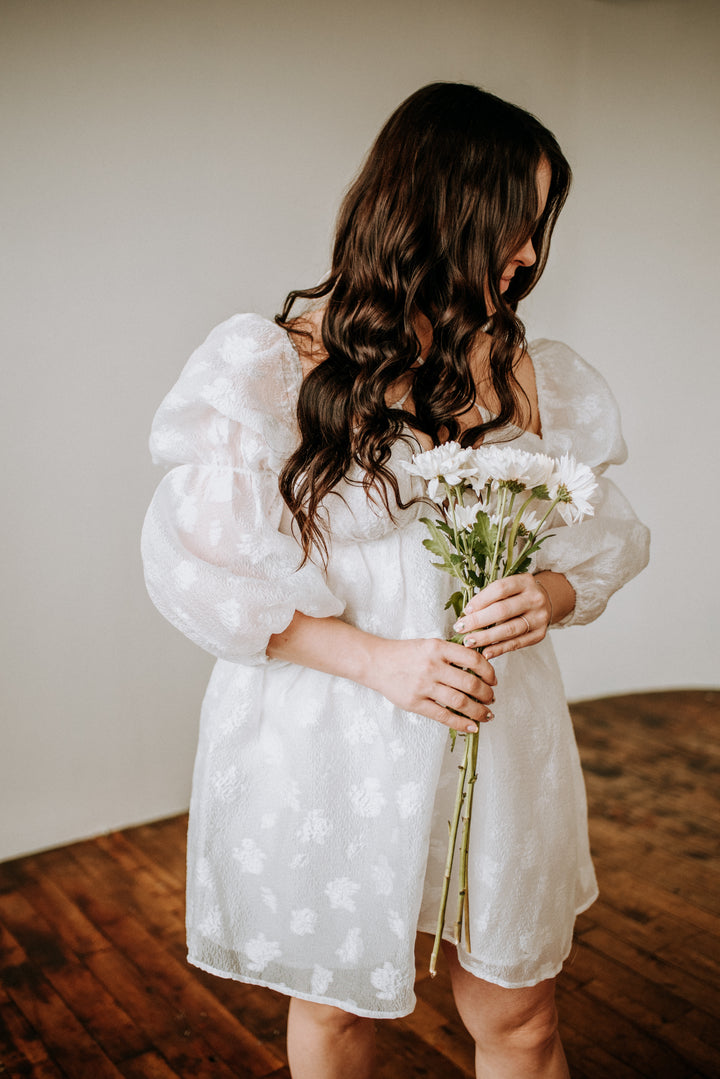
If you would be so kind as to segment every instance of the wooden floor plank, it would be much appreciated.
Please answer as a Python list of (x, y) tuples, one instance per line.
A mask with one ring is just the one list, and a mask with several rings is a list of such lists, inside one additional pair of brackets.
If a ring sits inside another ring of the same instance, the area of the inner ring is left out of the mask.
[(603, 867), (603, 887), (601, 899), (619, 911), (639, 911), (640, 915), (653, 917), (652, 910), (674, 918), (690, 932), (694, 929), (702, 929), (720, 938), (720, 916), (696, 906), (682, 895), (678, 895), (665, 888), (661, 882), (647, 879), (640, 871), (634, 872), (628, 867), (613, 869)]
[[(583, 702), (572, 707), (581, 755), (586, 768), (591, 837), (602, 898), (578, 919), (572, 955), (557, 983), (561, 1027), (573, 1079), (715, 1079), (720, 1073), (720, 868), (716, 822), (720, 813), (720, 691), (668, 691)], [(228, 1079), (232, 1076), (290, 1079), (284, 1050), (287, 996), (212, 976), (186, 964), (184, 937), (184, 874), (187, 815), (180, 816), (0, 864), (0, 1074), (45, 1079)], [(431, 939), (421, 933), (416, 948), (418, 1005), (412, 1017), (379, 1025), (380, 1079), (470, 1079), (474, 1048), (454, 1009), (447, 969), (431, 980), (426, 971)]]
[(48, 1064), (51, 1069), (55, 1066), (49, 1063), (48, 1054), (40, 1034), (28, 1021), (5, 991), (0, 988), (0, 1074), (28, 1074), (36, 1065)]
[(52, 873), (45, 870), (43, 854), (24, 860), (23, 867), (24, 872), (22, 888), (23, 896), (46, 924), (50, 926), (63, 947), (79, 957), (91, 951), (108, 948), (108, 941), (68, 898), (53, 878)]
[(94, 1079), (119, 1079), (120, 1073), (35, 965), (25, 964), (14, 968), (6, 974), (5, 986), (6, 992), (31, 1026), (35, 1028), (41, 1036), (50, 1058), (65, 1073), (72, 1076), (85, 1075)]
[(612, 958), (629, 969), (644, 976), (657, 985), (663, 987), (697, 1007), (708, 1010), (720, 1020), (720, 1000), (716, 994), (710, 993), (707, 982), (700, 980), (682, 966), (667, 962), (617, 937), (601, 928), (596, 928), (583, 935), (583, 941), (595, 950)]
[(236, 1079), (234, 1070), (218, 1059), (209, 1045), (188, 1025), (186, 1015), (175, 1004), (156, 992), (137, 968), (116, 950), (94, 954), (88, 957), (88, 963), (97, 978), (115, 998), (123, 1009), (152, 1041), (160, 1056), (181, 1076), (196, 1076), (205, 1079)]
[(179, 1072), (172, 1070), (165, 1060), (156, 1051), (152, 1051), (126, 1061), (119, 1067), (124, 1079), (183, 1079)]
[(186, 1017), (188, 1026), (202, 1033), (204, 1038), (221, 1059), (231, 1063), (240, 1057), (251, 1075), (263, 1076), (285, 1063), (247, 1031), (228, 1010), (219, 1003), (216, 996), (199, 983), (188, 966), (169, 960), (167, 950), (136, 921), (126, 918), (115, 923), (111, 931), (115, 945), (142, 970), (148, 985), (174, 1002)]
[(136, 850), (142, 851), (148, 860), (155, 863), (169, 873), (180, 888), (184, 890), (186, 861), (185, 852), (187, 829), (187, 814), (153, 823), (124, 830), (121, 834)]
[(67, 964), (59, 969), (48, 969), (45, 976), (108, 1057), (117, 1064), (151, 1049), (152, 1043), (146, 1032), (140, 1031), (107, 990), (83, 964)]
[(639, 973), (586, 945), (581, 940), (576, 951), (573, 971), (582, 981), (584, 990), (590, 988), (593, 994), (610, 1006), (619, 1006), (621, 1012), (651, 1030), (657, 1025), (677, 1019), (691, 1010), (692, 1006), (687, 1000)]

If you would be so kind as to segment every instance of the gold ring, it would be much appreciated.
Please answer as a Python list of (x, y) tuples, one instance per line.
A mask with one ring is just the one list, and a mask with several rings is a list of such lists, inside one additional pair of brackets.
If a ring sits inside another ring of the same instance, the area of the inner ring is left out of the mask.
[(521, 619), (524, 621), (527, 628), (527, 633), (531, 633), (531, 628), (528, 620), (524, 615), (520, 615)]

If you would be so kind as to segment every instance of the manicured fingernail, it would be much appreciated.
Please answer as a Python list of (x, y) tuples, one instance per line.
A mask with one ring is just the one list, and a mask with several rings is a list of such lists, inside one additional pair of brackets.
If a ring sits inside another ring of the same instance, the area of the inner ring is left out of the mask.
[(456, 632), (460, 633), (464, 632), (465, 626), (464, 620), (460, 619), (455, 623), (454, 628)]
[(469, 724), (466, 728), (466, 732), (469, 733), (477, 733), (479, 729), (477, 725), (473, 724)]
[(474, 637), (471, 636), (464, 639), (464, 645), (470, 647), (476, 646), (477, 642)]
[(494, 713), (492, 711), (488, 711), (486, 715), (486, 719), (491, 721), (494, 717)]

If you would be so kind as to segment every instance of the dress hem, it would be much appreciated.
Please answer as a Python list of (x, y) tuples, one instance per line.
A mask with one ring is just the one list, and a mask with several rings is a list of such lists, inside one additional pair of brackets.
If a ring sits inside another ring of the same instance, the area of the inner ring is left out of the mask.
[[(247, 976), (243, 974), (221, 970), (194, 957), (188, 953), (187, 958), (188, 963), (208, 973), (223, 978), (270, 989), (291, 997), (295, 997), (311, 1002), (329, 1005), (358, 1016), (377, 1019), (397, 1019), (411, 1014), (415, 1009), (417, 1001), (413, 991), (411, 1006), (402, 1010), (390, 1011), (381, 1011), (362, 1008), (350, 1001), (343, 1001), (293, 989), (283, 983), (276, 983)], [(562, 968), (572, 948), (572, 934), (571, 941), (567, 950), (559, 962), (534, 979), (520, 982), (512, 982), (494, 977), (485, 977), (484, 980), (508, 989), (531, 987), (558, 974)], [(575, 917), (587, 910), (598, 897), (599, 893), (596, 888), (589, 898), (575, 908)], [(463, 968), (476, 977), (484, 977), (463, 962), (462, 953), (458, 948), (458, 961)], [(435, 929), (418, 925), (417, 932), (427, 933), (434, 937)], [(448, 935), (444, 934), (443, 939), (455, 943), (448, 929)]]
[[(469, 954), (456, 946), (458, 961), (461, 967), (474, 976), (504, 988), (515, 989), (532, 987), (559, 974), (572, 949), (574, 934), (571, 934), (570, 943), (560, 960), (554, 964), (548, 964), (543, 968), (541, 973), (533, 978), (521, 981), (511, 981), (494, 976), (491, 977), (478, 972), (477, 966), (483, 965), (471, 966), (462, 958)], [(596, 888), (589, 898), (578, 905), (575, 909), (574, 918), (576, 918), (591, 906), (597, 899), (600, 891)], [(418, 923), (417, 932), (422, 932), (434, 937), (436, 931), (435, 927), (426, 928)], [(455, 945), (456, 943), (449, 928), (443, 934), (443, 939)]]
[(352, 1002), (343, 1002), (330, 998), (293, 989), (283, 983), (276, 983), (253, 978), (239, 973), (220, 970), (195, 958), (188, 954), (187, 959), (188, 963), (208, 973), (223, 978), (270, 989), (291, 997), (295, 997), (311, 1002), (328, 1005), (359, 1016), (376, 1019), (397, 1019), (411, 1014), (415, 1009), (417, 1001), (413, 993), (411, 1006), (403, 1010), (395, 1011), (379, 1011), (361, 1008)]

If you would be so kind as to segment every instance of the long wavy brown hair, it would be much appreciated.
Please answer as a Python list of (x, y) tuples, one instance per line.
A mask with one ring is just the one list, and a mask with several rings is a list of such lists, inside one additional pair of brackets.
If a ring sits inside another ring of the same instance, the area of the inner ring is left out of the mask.
[[(303, 379), (297, 409), (301, 442), (281, 472), (280, 491), (294, 517), (306, 559), (314, 549), (327, 556), (322, 500), (357, 464), (364, 488), (392, 513), (388, 492), (392, 490), (396, 506), (402, 506), (396, 478), (387, 466), (391, 448), (407, 425), (430, 436), (434, 444), (460, 436), (459, 417), (471, 410), (477, 394), (469, 359), (478, 332), (490, 321), (489, 375), (500, 408), (492, 420), (469, 427), (459, 438), (466, 446), (477, 442), (488, 431), (522, 419), (524, 395), (512, 371), (525, 343), (525, 329), (516, 314), (517, 302), (531, 291), (545, 267), (552, 231), (569, 189), (571, 172), (554, 136), (530, 113), (474, 86), (454, 83), (433, 83), (412, 94), (387, 120), (341, 206), (336, 228), (331, 270), (319, 286), (291, 291), (276, 322), (291, 334), (310, 336), (290, 314), (296, 302), (326, 300), (321, 329), (325, 358)], [(500, 279), (509, 261), (530, 237), (538, 257), (533, 266), (519, 266), (506, 292), (500, 292)], [(387, 405), (388, 388), (411, 370), (414, 413)], [(535, 175), (544, 158), (552, 174), (547, 204), (540, 217)], [(419, 366), (418, 315), (425, 315), (432, 328), (432, 343)]]

